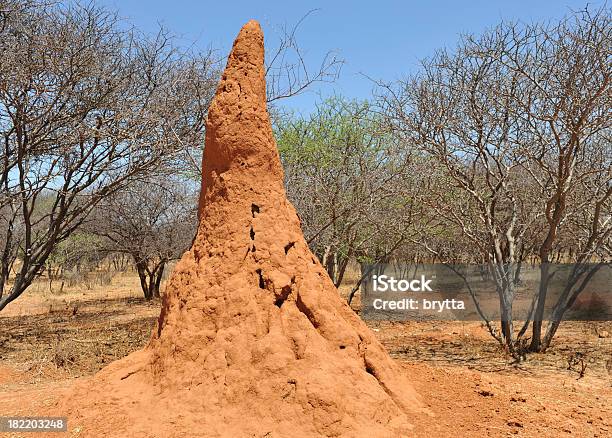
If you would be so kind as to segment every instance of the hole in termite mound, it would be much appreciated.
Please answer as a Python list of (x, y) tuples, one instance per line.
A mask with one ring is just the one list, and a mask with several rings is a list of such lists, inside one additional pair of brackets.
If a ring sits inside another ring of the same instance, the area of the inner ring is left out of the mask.
[(260, 212), (260, 209), (258, 205), (252, 203), (251, 208), (252, 217), (255, 218), (258, 213)]
[(258, 274), (259, 282), (259, 288), (264, 289), (265, 289), (265, 283), (261, 269), (257, 269), (256, 272)]
[(284, 251), (286, 255), (287, 255), (290, 249), (291, 249), (295, 246), (295, 242), (289, 242), (286, 246), (285, 244)]
[(278, 307), (281, 308), (282, 306), (289, 296), (291, 294), (292, 290), (291, 286), (287, 285), (282, 288), (281, 292), (277, 297), (274, 304)]

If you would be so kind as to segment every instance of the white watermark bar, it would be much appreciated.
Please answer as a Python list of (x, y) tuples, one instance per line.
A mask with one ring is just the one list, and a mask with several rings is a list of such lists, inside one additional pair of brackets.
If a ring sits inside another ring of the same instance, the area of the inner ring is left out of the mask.
[(21, 417), (15, 416), (13, 417), (0, 417), (0, 432), (67, 432), (67, 417)]
[(393, 263), (395, 264), (362, 265), (361, 301), (363, 319), (394, 320), (441, 320), (474, 321), (483, 319), (498, 320), (510, 317), (516, 320), (533, 319), (539, 301), (543, 302), (542, 320), (612, 321), (612, 267), (608, 263), (590, 264), (549, 264), (543, 265), (521, 264), (505, 265), (411, 264)]

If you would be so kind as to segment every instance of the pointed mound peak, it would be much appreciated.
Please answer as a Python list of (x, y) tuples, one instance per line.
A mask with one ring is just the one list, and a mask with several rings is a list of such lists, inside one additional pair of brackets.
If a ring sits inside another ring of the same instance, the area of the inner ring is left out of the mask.
[[(243, 26), (234, 42), (232, 50), (228, 58), (227, 65), (217, 91), (217, 98), (221, 93), (237, 91), (242, 95), (243, 99), (247, 95), (251, 99), (264, 106), (266, 101), (265, 83), (264, 50), (264, 37), (259, 23), (255, 20), (251, 20)], [(228, 90), (224, 88), (231, 84), (238, 84), (240, 88), (237, 90)], [(230, 99), (229, 103), (234, 103)]]
[(205, 201), (205, 196), (216, 188), (226, 191), (227, 187), (220, 188), (219, 176), (235, 174), (234, 181), (238, 180), (248, 186), (255, 183), (259, 185), (282, 184), (283, 177), (282, 168), (274, 140), (267, 109), (266, 95), (263, 34), (258, 21), (252, 20), (243, 26), (234, 43), (214, 98), (209, 109), (206, 125), (206, 139), (202, 169), (202, 185), (200, 209)]
[(251, 64), (257, 68), (262, 67), (264, 62), (264, 37), (259, 23), (255, 20), (249, 20), (241, 29), (233, 44), (232, 50), (229, 56), (227, 67), (230, 68), (235, 65), (243, 66), (246, 63)]

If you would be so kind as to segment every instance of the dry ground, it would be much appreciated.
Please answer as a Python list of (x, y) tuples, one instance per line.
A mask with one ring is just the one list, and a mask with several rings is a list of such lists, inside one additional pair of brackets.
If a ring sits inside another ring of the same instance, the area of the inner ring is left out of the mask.
[[(612, 437), (612, 374), (612, 340), (605, 332), (612, 333), (612, 323), (567, 323), (563, 325), (552, 349), (547, 354), (531, 355), (526, 362), (515, 364), (491, 338), (479, 322), (408, 322), (404, 323), (372, 322), (370, 326), (394, 358), (401, 363), (435, 416), (414, 418), (416, 436), (429, 437), (497, 436), (554, 437), (561, 436)], [(35, 415), (39, 409), (59, 398), (75, 379), (93, 374), (107, 364), (146, 344), (159, 311), (159, 302), (146, 302), (140, 296), (137, 278), (133, 275), (117, 275), (109, 286), (90, 288), (66, 288), (62, 294), (51, 293), (42, 281), (0, 314), (0, 415)], [(578, 357), (585, 365), (584, 376), (580, 376), (580, 365), (568, 366), (570, 357)], [(69, 433), (53, 435), (79, 436), (79, 430), (71, 429)]]

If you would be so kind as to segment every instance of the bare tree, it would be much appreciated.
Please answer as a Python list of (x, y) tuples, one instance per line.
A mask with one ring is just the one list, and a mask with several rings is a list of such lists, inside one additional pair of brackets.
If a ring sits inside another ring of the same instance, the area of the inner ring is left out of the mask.
[[(388, 87), (381, 100), (386, 112), (399, 129), (433, 161), (429, 205), (444, 224), (454, 227), (477, 252), (476, 261), (487, 263), (493, 273), (500, 300), (501, 340), (514, 355), (522, 355), (527, 346), (523, 337), (533, 317), (533, 331), (530, 349), (539, 352), (548, 346), (564, 313), (584, 288), (585, 281), (596, 271), (584, 269), (586, 262), (596, 262), (595, 269), (610, 261), (610, 228), (611, 164), (609, 139), (610, 77), (609, 58), (611, 37), (609, 10), (602, 9), (594, 14), (580, 11), (556, 25), (529, 25), (503, 24), (479, 37), (465, 36), (455, 51), (441, 51), (425, 62), (421, 74), (400, 84), (398, 88)], [(517, 334), (514, 329), (512, 307), (515, 286), (522, 261), (535, 255), (541, 266), (541, 281), (531, 314)], [(576, 261), (575, 269), (568, 280), (566, 290), (554, 307), (553, 318), (544, 341), (541, 341), (541, 327), (550, 274), (547, 270), (555, 252), (558, 259)], [(449, 257), (442, 249), (429, 246), (430, 252)]]
[(305, 58), (304, 51), (298, 42), (297, 35), (300, 27), (309, 16), (317, 11), (312, 10), (305, 14), (292, 28), (280, 27), (280, 35), (277, 47), (267, 54), (266, 61), (267, 96), (268, 103), (298, 95), (310, 88), (316, 83), (334, 82), (338, 77), (344, 61), (333, 51), (328, 51), (321, 60), (318, 68), (311, 68)]
[[(171, 37), (163, 30), (152, 40), (122, 27), (115, 14), (91, 4), (83, 5), (76, 3), (48, 5), (44, 2), (31, 2), (25, 7), (12, 7), (20, 2), (3, 2), (0, 45), (0, 152), (0, 203), (1, 219), (0, 310), (21, 295), (40, 271), (57, 243), (65, 239), (80, 226), (95, 205), (131, 180), (176, 157), (177, 151), (199, 142), (202, 134), (204, 114), (212, 93), (212, 77), (216, 76), (216, 69), (206, 56), (188, 58), (173, 47)], [(18, 255), (21, 262), (16, 276), (5, 295), (11, 266)]]
[(53, 282), (57, 280), (60, 281), (59, 293), (63, 291), (64, 286), (67, 282), (68, 286), (72, 286), (79, 282), (86, 281), (93, 271), (95, 277), (104, 278), (108, 285), (112, 278), (110, 271), (98, 271), (105, 254), (101, 245), (101, 239), (91, 233), (75, 231), (67, 239), (63, 240), (57, 244), (45, 264), (46, 271), (49, 284), (49, 291), (53, 293)]
[(404, 130), (412, 139), (432, 160), (432, 172), (438, 178), (431, 178), (427, 188), (431, 196), (425, 201), (438, 217), (458, 228), (463, 236), (478, 252), (482, 261), (489, 265), (494, 277), (500, 302), (501, 318), (501, 331), (504, 342), (510, 348), (514, 348), (514, 336), (512, 310), (517, 247), (522, 237), (522, 223), (519, 219), (521, 201), (516, 185), (522, 157), (516, 153), (516, 120), (511, 109), (512, 99), (520, 92), (515, 75), (511, 75), (488, 55), (481, 56), (473, 46), (468, 45), (453, 53), (442, 51), (424, 65), (422, 75), (406, 85), (400, 100), (391, 101), (404, 126)]
[[(522, 153), (530, 159), (524, 164), (540, 190), (541, 206), (546, 222), (543, 239), (539, 241), (537, 250), (541, 265), (541, 281), (533, 324), (531, 351), (540, 351), (547, 348), (565, 310), (573, 300), (568, 299), (556, 304), (553, 319), (542, 341), (542, 325), (550, 274), (549, 267), (555, 247), (566, 232), (565, 227), (573, 222), (581, 228), (582, 236), (572, 240), (574, 252), (573, 261), (578, 265), (594, 260), (594, 256), (603, 261), (610, 261), (610, 252), (601, 252), (609, 243), (612, 230), (611, 215), (612, 175), (609, 130), (611, 126), (610, 117), (610, 94), (612, 69), (608, 58), (612, 47), (612, 23), (607, 7), (593, 13), (587, 10), (579, 12), (555, 25), (534, 25), (523, 28), (507, 27), (503, 49), (498, 59), (519, 77), (525, 92), (518, 111), (523, 123), (524, 140)], [(567, 293), (571, 296), (578, 296), (580, 280), (590, 274), (588, 269), (570, 281), (578, 289)]]
[(86, 228), (94, 234), (103, 238), (102, 247), (108, 252), (128, 254), (133, 259), (145, 298), (150, 299), (160, 296), (160, 286), (164, 269), (168, 262), (179, 258), (189, 246), (194, 237), (197, 225), (197, 189), (185, 182), (164, 175), (133, 183), (103, 200), (98, 206)]

